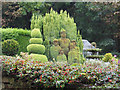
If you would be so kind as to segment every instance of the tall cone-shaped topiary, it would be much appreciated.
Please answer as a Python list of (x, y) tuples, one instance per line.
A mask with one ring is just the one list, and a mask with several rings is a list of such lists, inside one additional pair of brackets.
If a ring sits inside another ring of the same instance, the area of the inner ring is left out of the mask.
[(27, 51), (31, 54), (29, 55), (33, 58), (32, 59), (41, 61), (43, 63), (48, 61), (47, 57), (45, 55), (41, 55), (45, 52), (45, 46), (41, 44), (43, 43), (43, 42), (41, 33), (39, 29), (33, 29), (31, 32), (31, 37), (32, 37), (29, 41), (30, 44), (27, 46)]
[(41, 15), (37, 15), (33, 14), (31, 20), (31, 29), (37, 28), (41, 30), (42, 31), (43, 18)]
[(79, 48), (80, 54), (79, 59), (80, 57), (80, 62), (83, 63), (85, 59), (83, 55), (83, 46), (82, 37), (79, 32), (78, 30), (77, 41), (77, 45)]

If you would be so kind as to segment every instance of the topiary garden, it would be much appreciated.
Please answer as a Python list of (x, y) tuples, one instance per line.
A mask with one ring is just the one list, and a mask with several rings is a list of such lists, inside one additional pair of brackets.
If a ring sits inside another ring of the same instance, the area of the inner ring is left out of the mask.
[[(86, 58), (83, 54), (83, 50), (84, 44), (82, 40), (82, 36), (77, 28), (76, 23), (75, 23), (73, 18), (65, 11), (61, 10), (60, 13), (57, 12), (52, 9), (51, 8), (50, 13), (46, 13), (44, 17), (38, 14), (36, 16), (34, 13), (31, 19), (31, 30), (27, 30), (11, 28), (0, 28), (2, 32), (2, 54), (4, 54), (0, 56), (0, 60), (2, 61), (3, 84), (3, 88), (36, 88), (40, 89), (47, 88), (65, 88), (63, 89), (72, 88), (78, 89), (85, 88), (120, 88), (120, 73), (119, 69), (120, 61), (116, 55), (113, 56), (111, 53), (106, 53), (105, 55), (97, 56), (92, 53), (94, 55), (86, 56)], [(85, 50), (88, 51), (100, 51), (103, 49), (96, 48), (96, 44), (94, 41), (93, 45), (95, 45), (95, 48)], [(90, 58), (95, 58), (93, 59), (86, 59), (89, 57)], [(100, 58), (99, 59), (95, 59), (96, 58)]]

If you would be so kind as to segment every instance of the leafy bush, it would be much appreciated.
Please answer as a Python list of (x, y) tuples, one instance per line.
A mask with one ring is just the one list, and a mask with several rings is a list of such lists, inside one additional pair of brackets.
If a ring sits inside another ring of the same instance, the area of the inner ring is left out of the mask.
[(34, 38), (41, 38), (42, 37), (41, 33), (39, 29), (33, 29), (31, 32), (31, 37)]
[(48, 61), (47, 57), (45, 55), (35, 54), (30, 54), (30, 56), (33, 60), (37, 61), (41, 61), (39, 62), (44, 63)]
[(19, 48), (19, 44), (16, 40), (10, 39), (6, 40), (2, 43), (2, 52), (3, 54), (12, 56), (18, 53)]
[(43, 54), (45, 51), (45, 46), (44, 45), (36, 44), (31, 44), (27, 46), (27, 51), (30, 53)]
[(104, 62), (108, 62), (108, 61), (112, 60), (112, 54), (110, 53), (106, 53), (104, 56), (103, 60)]
[(25, 29), (24, 31), (24, 29), (10, 28), (0, 28), (0, 32), (2, 33), (2, 39), (1, 37), (2, 41), (9, 39), (13, 39), (17, 41), (18, 41), (18, 42), (20, 46), (18, 53), (19, 54), (21, 52), (25, 52), (28, 50), (26, 48), (29, 43), (30, 35), (31, 31)]
[(43, 39), (41, 38), (31, 38), (29, 41), (30, 44), (42, 44), (43, 43)]
[(59, 14), (52, 9), (51, 8), (50, 13), (46, 13), (46, 14), (43, 20), (43, 32), (45, 39), (49, 39), (49, 41), (53, 41), (56, 37), (57, 39), (61, 36), (59, 34), (62, 28), (66, 30), (67, 34), (67, 38), (69, 38), (71, 40), (75, 39), (76, 40), (77, 29), (76, 24), (75, 22), (74, 24), (74, 19), (69, 16), (65, 10), (64, 13), (62, 9), (60, 12), (60, 14)]
[(35, 15), (33, 14), (31, 21), (31, 29), (37, 28), (41, 30), (42, 30), (43, 18), (41, 15)]
[(2, 33), (2, 41), (9, 39), (13, 39), (16, 40), (16, 39), (19, 35), (30, 36), (31, 31), (26, 30), (22, 29), (14, 28), (0, 28), (0, 30)]
[[(120, 74), (119, 73), (119, 69), (117, 65), (113, 66), (109, 63), (98, 60), (88, 60), (82, 65), (76, 64), (69, 66), (68, 64), (64, 63), (51, 63), (53, 62), (40, 63), (39, 61), (35, 61), (31, 59), (29, 60), (25, 60), (20, 57), (16, 57), (0, 56), (0, 58), (2, 62), (2, 69), (3, 73), (9, 75), (9, 76), (14, 75), (14, 78), (20, 81), (21, 80), (26, 82), (24, 83), (29, 83), (29, 88), (32, 87), (31, 84), (34, 87), (51, 88), (51, 87), (62, 88), (67, 86), (68, 85), (75, 85), (80, 83), (80, 85), (84, 85), (88, 88), (92, 88), (96, 87), (101, 86), (105, 88), (119, 88), (119, 78)], [(18, 66), (17, 67), (17, 68), (14, 67)]]

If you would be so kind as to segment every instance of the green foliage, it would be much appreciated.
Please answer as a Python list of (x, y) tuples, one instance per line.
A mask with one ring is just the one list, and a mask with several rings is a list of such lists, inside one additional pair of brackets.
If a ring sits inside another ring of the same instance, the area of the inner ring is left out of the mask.
[(32, 13), (39, 14), (39, 13), (43, 14), (49, 10), (48, 8), (52, 5), (49, 3), (47, 3), (43, 2), (45, 3), (41, 2), (19, 2), (20, 7), (22, 15), (28, 15), (26, 14), (30, 13), (34, 14)]
[(66, 55), (64, 53), (63, 55), (59, 54), (57, 57), (57, 61), (59, 62), (63, 62), (67, 61)]
[(68, 63), (70, 64), (77, 63), (81, 63), (80, 58), (80, 52), (78, 52), (74, 49), (73, 49), (69, 51), (68, 56)]
[(61, 48), (58, 44), (58, 46), (54, 46), (54, 45), (50, 47), (50, 53), (52, 60), (54, 57), (56, 61), (58, 54), (59, 56), (59, 50), (60, 52)]
[(31, 29), (38, 28), (38, 29), (42, 30), (43, 19), (41, 15), (35, 15), (33, 14), (31, 21)]
[(3, 43), (2, 44), (2, 53), (6, 55), (13, 56), (18, 53), (19, 48), (19, 44), (16, 40), (10, 39), (6, 40), (5, 39)]
[(18, 36), (19, 38), (19, 35), (28, 36), (30, 36), (31, 31), (26, 30), (22, 29), (14, 28), (0, 28), (0, 32), (2, 33), (2, 41), (9, 39), (15, 39), (16, 40)]
[(45, 54), (48, 58), (48, 59), (52, 58), (50, 56), (50, 44), (48, 39), (47, 39), (43, 42), (43, 46), (44, 44), (46, 48), (45, 49)]
[(98, 59), (96, 58), (101, 59), (105, 56), (101, 55), (89, 55), (91, 56), (86, 56), (86, 58), (96, 59), (94, 58)]
[(31, 37), (34, 38), (41, 38), (42, 36), (42, 35), (39, 29), (33, 29), (31, 32)]
[(92, 48), (90, 49), (86, 49), (86, 51), (93, 52), (99, 52), (103, 49), (96, 48)]
[(42, 44), (43, 43), (43, 39), (41, 38), (31, 38), (29, 41), (30, 44)]
[(77, 45), (79, 48), (79, 53), (80, 51), (79, 58), (82, 64), (85, 60), (85, 59), (83, 55), (83, 44), (82, 37), (79, 32), (78, 30), (77, 41)]
[(40, 44), (31, 44), (27, 46), (27, 51), (30, 53), (43, 54), (45, 51), (45, 46)]
[(73, 18), (70, 18), (69, 13), (68, 15), (66, 11), (63, 12), (63, 10), (61, 10), (60, 14), (59, 14), (52, 9), (51, 8), (50, 13), (46, 13), (46, 14), (43, 21), (43, 32), (45, 40), (47, 38), (50, 40), (48, 41), (52, 41), (56, 38), (59, 38), (60, 37), (59, 34), (62, 28), (66, 30), (67, 34), (67, 36), (70, 40), (75, 39), (76, 39), (76, 35), (77, 31), (76, 24), (74, 22)]
[(19, 43), (20, 47), (18, 53), (19, 55), (20, 53), (21, 52), (27, 52), (27, 48), (26, 48), (29, 44), (29, 42), (30, 36), (19, 35), (16, 39)]
[(79, 32), (78, 30), (77, 41), (77, 45), (79, 48), (81, 53), (83, 53), (83, 46), (82, 37)]
[(41, 63), (44, 63), (48, 61), (47, 57), (45, 55), (35, 54), (30, 54), (30, 57), (35, 61), (41, 61)]
[(2, 33), (2, 39), (1, 37), (2, 41), (9, 39), (13, 39), (17, 41), (18, 41), (18, 42), (20, 46), (18, 54), (21, 52), (25, 52), (28, 50), (26, 48), (29, 43), (28, 39), (29, 41), (30, 37), (30, 33), (32, 32), (25, 29), (24, 31), (24, 29), (12, 28), (0, 28), (0, 32)]
[(108, 61), (112, 60), (112, 54), (110, 53), (106, 53), (104, 56), (103, 60), (104, 62), (108, 62)]

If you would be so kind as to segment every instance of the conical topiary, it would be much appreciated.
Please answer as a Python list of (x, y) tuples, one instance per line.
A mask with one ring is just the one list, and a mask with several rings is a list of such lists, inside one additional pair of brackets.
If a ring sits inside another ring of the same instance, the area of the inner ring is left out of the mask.
[(41, 55), (44, 54), (45, 50), (45, 46), (43, 45), (42, 44), (43, 41), (41, 33), (39, 29), (33, 29), (31, 32), (31, 37), (32, 37), (29, 41), (30, 44), (27, 46), (27, 51), (31, 54), (29, 55), (33, 58), (32, 59), (41, 61), (43, 63), (48, 61), (47, 57), (45, 55)]

